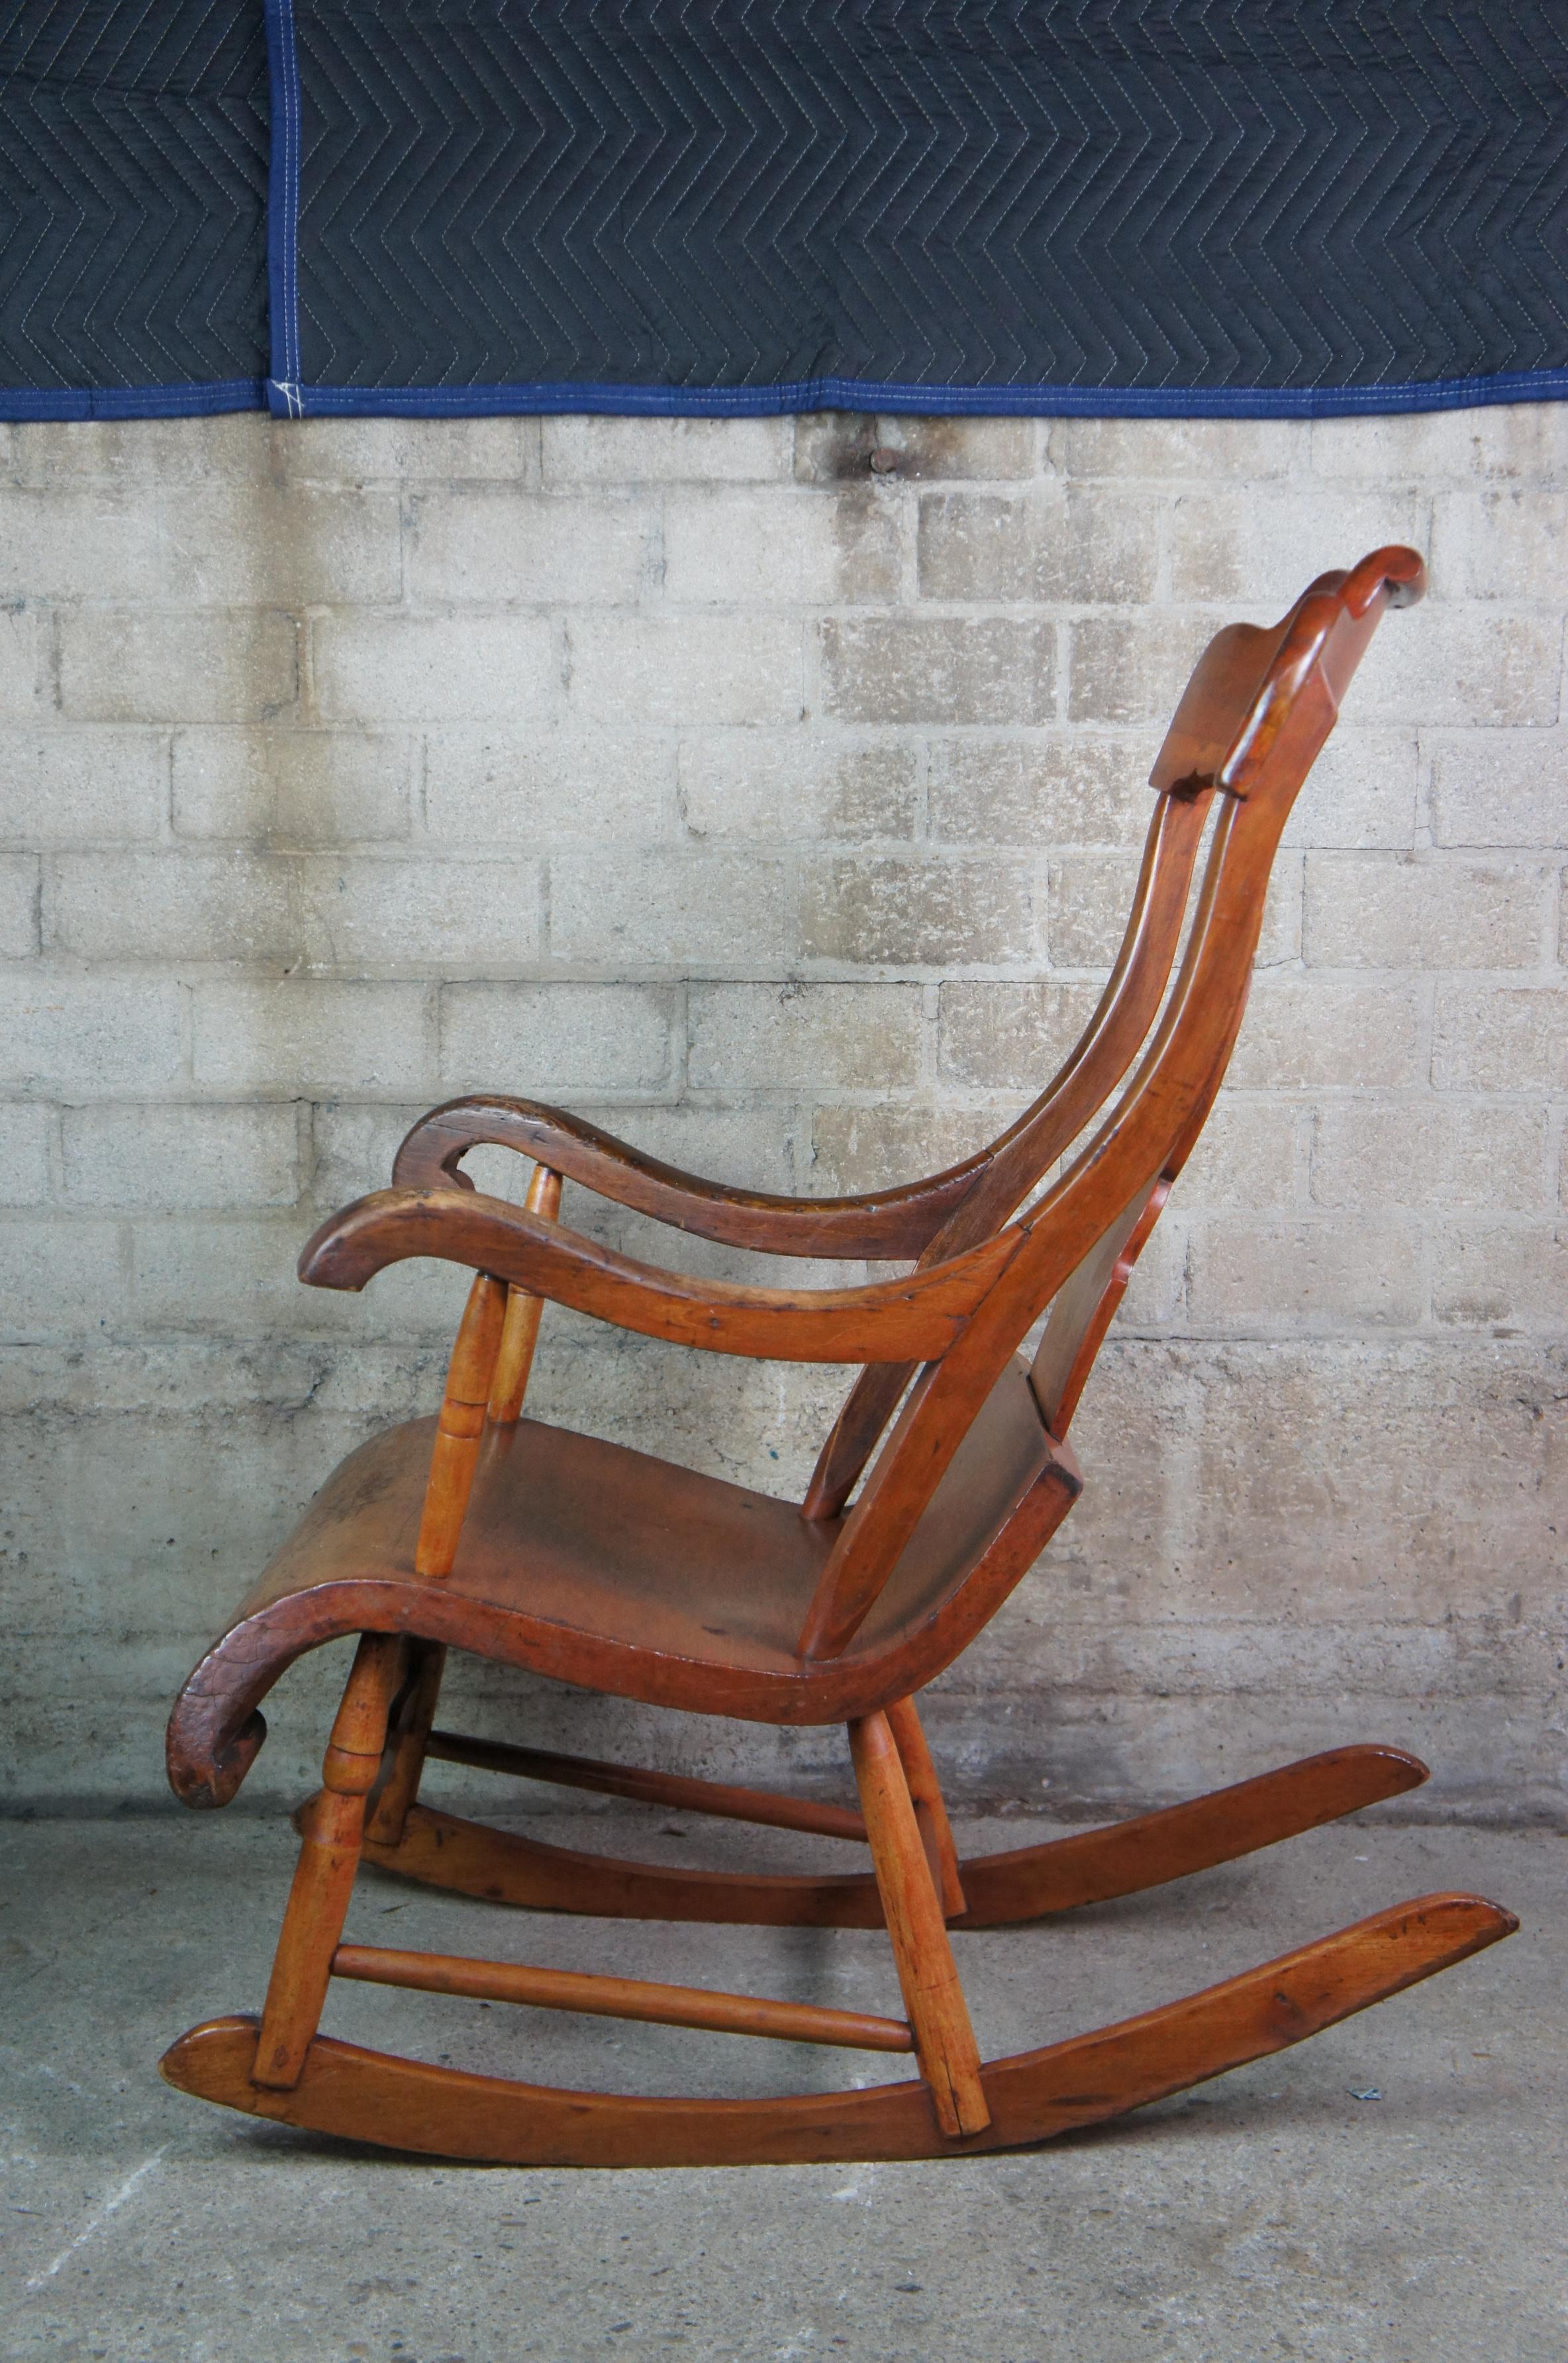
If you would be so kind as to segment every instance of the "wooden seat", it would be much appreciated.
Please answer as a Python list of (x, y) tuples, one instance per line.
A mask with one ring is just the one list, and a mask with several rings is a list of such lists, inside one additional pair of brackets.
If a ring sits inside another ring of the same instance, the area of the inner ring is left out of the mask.
[[(1082, 1490), (1066, 1433), (1122, 1292), (1213, 1104), (1240, 1026), (1271, 863), (1293, 801), (1384, 610), (1421, 595), (1419, 558), (1389, 549), (1314, 583), (1276, 627), (1224, 630), (1200, 660), (1151, 775), (1157, 798), (1126, 937), (1096, 1014), (1055, 1081), (991, 1147), (930, 1178), (864, 1196), (800, 1201), (731, 1190), (659, 1164), (565, 1113), (509, 1096), (469, 1096), (422, 1118), (399, 1150), (392, 1183), (324, 1224), (300, 1259), (307, 1283), (359, 1289), (391, 1261), (435, 1255), (475, 1272), (439, 1414), (374, 1437), (335, 1472), (181, 1692), (168, 1733), (171, 1781), (187, 1803), (226, 1803), (266, 1736), (259, 1702), (299, 1655), (343, 1635), (360, 1636), (304, 1838), (263, 2014), (193, 2028), (162, 2063), (171, 2082), (256, 2114), (437, 2153), (526, 2161), (618, 2163), (933, 2155), (1026, 2141), (1130, 2107), (1294, 2040), (1507, 1934), (1511, 1916), (1477, 1898), (1438, 1895), (1398, 1907), (1147, 2017), (1004, 2061), (981, 2062), (951, 1935), (1134, 1892), (1251, 1850), (1416, 1784), (1426, 1769), (1397, 1748), (1349, 1747), (1121, 1825), (961, 1863), (912, 1695), (963, 1652), (1036, 1559)], [(330, 1978), (913, 2055), (913, 2082), (752, 2103), (565, 2093), (365, 2052), (316, 2032)], [(900, 2018), (341, 1941), (361, 1859), (457, 1893), (590, 1915), (887, 1927), (905, 2013)], [(858, 1371), (799, 1505), (521, 1416), (544, 1302), (700, 1350), (851, 1365)], [(858, 1809), (469, 1737), (434, 1727), (446, 1651), (453, 1647), (598, 1692), (756, 1723), (846, 1725)], [(446, 1815), (417, 1802), (425, 1760), (447, 1760), (834, 1837), (869, 1848), (870, 1869), (791, 1877), (685, 1870), (583, 1856)], [(896, 1278), (800, 1291), (715, 1282), (617, 1254), (560, 1224), (562, 1177), (675, 1228), (767, 1253), (913, 1264)], [(524, 1207), (474, 1191), (461, 1161), (479, 1144), (508, 1146), (535, 1160)]]
[[(1081, 1487), (1071, 1453), (1048, 1439), (1022, 1361), (1014, 1359), (991, 1392), (850, 1651), (824, 1661), (802, 1658), (798, 1639), (834, 1543), (833, 1525), (802, 1521), (796, 1505), (602, 1441), (527, 1420), (486, 1434), (450, 1577), (430, 1600), (415, 1570), (416, 1544), (437, 1422), (411, 1421), (361, 1446), (329, 1479), (175, 1709), (169, 1746), (176, 1789), (187, 1802), (222, 1802), (198, 1793), (212, 1766), (214, 1714), (226, 1711), (231, 1729), (300, 1651), (348, 1632), (414, 1630), (545, 1674), (578, 1681), (591, 1665), (595, 1688), (657, 1703), (786, 1722), (840, 1722), (907, 1694), (911, 1668), (949, 1662), (995, 1606), (994, 1588), (972, 1581), (992, 1543), (1032, 1489), (1042, 1486), (1042, 1507), (1063, 1514)], [(1009, 1589), (1028, 1562), (1008, 1559)], [(237, 1694), (225, 1677), (240, 1668)]]

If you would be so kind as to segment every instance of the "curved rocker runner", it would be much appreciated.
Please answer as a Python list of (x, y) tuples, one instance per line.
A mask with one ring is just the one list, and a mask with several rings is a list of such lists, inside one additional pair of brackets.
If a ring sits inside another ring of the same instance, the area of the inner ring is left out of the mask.
[[(1507, 1935), (1512, 1916), (1479, 1898), (1440, 1894), (1399, 1905), (1199, 1994), (1043, 2050), (981, 2061), (952, 1936), (1135, 1892), (1275, 1842), (1419, 1783), (1427, 1769), (1398, 1748), (1349, 1746), (1113, 1827), (961, 1861), (913, 1699), (1001, 1609), (1083, 1490), (1068, 1427), (1129, 1277), (1213, 1104), (1240, 1026), (1271, 866), (1286, 817), (1384, 610), (1422, 595), (1420, 559), (1391, 548), (1314, 582), (1277, 627), (1224, 629), (1200, 658), (1150, 777), (1156, 801), (1125, 939), (1095, 1015), (1054, 1082), (992, 1146), (931, 1179), (862, 1196), (802, 1201), (731, 1190), (660, 1164), (562, 1112), (512, 1097), (466, 1097), (422, 1118), (398, 1151), (392, 1184), (332, 1217), (304, 1249), (303, 1280), (356, 1290), (390, 1262), (432, 1255), (474, 1270), (439, 1414), (375, 1437), (337, 1470), (180, 1694), (169, 1727), (170, 1780), (186, 1803), (220, 1806), (236, 1793), (266, 1736), (259, 1703), (296, 1657), (337, 1636), (359, 1636), (315, 1797), (300, 1813), (301, 1851), (261, 2017), (217, 2019), (182, 2036), (161, 2064), (172, 2084), (254, 2114), (406, 2149), (496, 2161), (612, 2165), (913, 2158), (1025, 2145), (1142, 2104), (1297, 2041)], [(906, 2056), (916, 2073), (881, 2087), (750, 2102), (557, 2091), (384, 2056), (318, 2034), (330, 1979)], [(800, 1506), (521, 1415), (544, 1301), (701, 1350), (858, 1366)], [(712, 1991), (343, 1942), (349, 1896), (361, 1860), (464, 1896), (590, 1916), (887, 1928), (903, 2007), (898, 2018)], [(624, 1698), (768, 1724), (846, 1725), (859, 1810), (475, 1738), (434, 1727), (448, 1647)], [(456, 1818), (417, 1802), (431, 1758), (866, 1846), (870, 1870), (799, 1877), (701, 1872), (589, 1856)], [(834, 1289), (764, 1289), (707, 1281), (624, 1257), (560, 1225), (562, 1177), (679, 1230), (765, 1253), (912, 1263), (906, 1276)], [(460, 1163), (480, 1143), (516, 1148), (535, 1168), (523, 1208), (476, 1192)], [(1043, 1338), (1031, 1361), (1019, 1349), (1043, 1313)]]

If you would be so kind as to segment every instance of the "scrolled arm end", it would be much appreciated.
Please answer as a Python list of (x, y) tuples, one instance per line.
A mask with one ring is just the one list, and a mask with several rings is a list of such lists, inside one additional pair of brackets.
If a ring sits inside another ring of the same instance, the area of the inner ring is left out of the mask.
[(309, 1238), (298, 1259), (297, 1275), (307, 1285), (358, 1292), (385, 1264), (425, 1252), (440, 1254), (450, 1251), (435, 1244), (436, 1231), (467, 1210), (472, 1193), (450, 1184), (440, 1190), (390, 1189), (370, 1193), (328, 1217)]

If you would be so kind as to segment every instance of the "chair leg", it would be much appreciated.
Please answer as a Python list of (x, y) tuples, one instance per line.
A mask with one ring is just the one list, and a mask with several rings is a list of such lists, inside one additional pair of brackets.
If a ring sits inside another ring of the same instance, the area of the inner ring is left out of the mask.
[(956, 1850), (937, 1773), (912, 1697), (890, 1704), (885, 1712), (898, 1747), (922, 1837), (947, 1920), (962, 1915), (967, 1908)]
[(849, 1724), (850, 1743), (877, 1879), (922, 2074), (931, 2090), (940, 2127), (950, 2138), (979, 2133), (991, 2122), (980, 2079), (980, 2060), (937, 1892), (923, 1846), (900, 1756), (886, 1713), (878, 1712)]
[(362, 1635), (324, 1760), (324, 1790), (310, 1808), (270, 1981), (251, 2076), (257, 2084), (284, 2091), (296, 2085), (318, 2023), (359, 1862), (364, 1829), (366, 1800), (380, 1775), (390, 1709), (407, 1670), (406, 1646), (399, 1636)]
[(412, 1676), (403, 1695), (395, 1724), (391, 1770), (370, 1811), (365, 1835), (369, 1842), (395, 1847), (402, 1842), (408, 1812), (416, 1803), (444, 1674), (447, 1652), (443, 1644), (420, 1643), (414, 1646)]

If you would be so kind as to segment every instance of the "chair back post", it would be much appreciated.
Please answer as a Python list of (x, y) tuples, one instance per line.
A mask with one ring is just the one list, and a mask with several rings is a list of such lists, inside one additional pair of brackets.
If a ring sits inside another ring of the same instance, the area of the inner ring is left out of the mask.
[[(922, 1251), (920, 1269), (981, 1243), (1010, 1217), (1124, 1076), (1149, 1030), (1171, 975), (1209, 799), (1208, 793), (1186, 796), (1160, 793), (1150, 821), (1137, 887), (1118, 956), (1095, 1012), (1061, 1069), (1030, 1107), (975, 1160), (970, 1187)], [(878, 1363), (861, 1371), (821, 1453), (802, 1505), (802, 1515), (812, 1522), (838, 1517), (919, 1365)]]
[(1273, 859), (1299, 787), (1337, 718), (1339, 703), (1386, 605), (1419, 597), (1425, 571), (1413, 551), (1376, 551), (1352, 573), (1322, 577), (1274, 630), (1238, 626), (1219, 634), (1198, 663), (1155, 764), (1151, 782), (1169, 797), (1224, 791), (1180, 973), (1137, 1071), (1119, 1104), (1066, 1173), (1015, 1227), (1022, 1240), (943, 1359), (922, 1370), (825, 1566), (800, 1639), (801, 1656), (820, 1659), (842, 1653), (860, 1627), (1002, 1368), (1043, 1309), (1123, 1224), (1102, 1271), (1088, 1275), (1073, 1353), (1059, 1378), (1076, 1400), (1087, 1372), (1080, 1348), (1105, 1334), (1095, 1314), (1151, 1207), (1156, 1183), (1172, 1180), (1197, 1139), (1222, 1081), (1242, 1018)]

